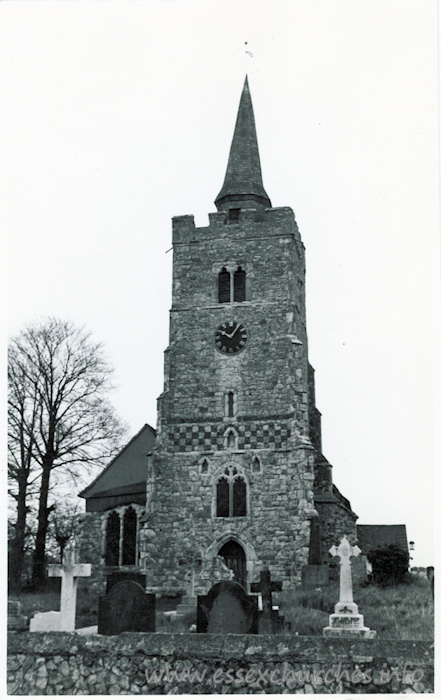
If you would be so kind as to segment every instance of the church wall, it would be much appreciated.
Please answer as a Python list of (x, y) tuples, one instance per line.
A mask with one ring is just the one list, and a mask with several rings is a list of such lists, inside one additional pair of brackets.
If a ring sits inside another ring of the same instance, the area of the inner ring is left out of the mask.
[[(301, 567), (307, 562), (309, 547), (309, 521), (305, 519), (305, 513), (310, 511), (312, 499), (313, 467), (312, 450), (272, 452), (266, 451), (218, 454), (209, 456), (210, 466), (209, 473), (201, 476), (199, 455), (158, 455), (156, 461), (157, 472), (154, 497), (154, 512), (148, 519), (148, 528), (145, 532), (143, 570), (147, 577), (147, 590), (172, 592), (186, 589), (185, 576), (188, 566), (179, 566), (179, 559), (185, 559), (191, 553), (207, 565), (223, 543), (230, 538), (236, 539), (244, 548), (247, 555), (248, 582), (258, 579), (261, 566), (266, 563), (270, 568), (273, 578), (291, 584), (299, 582)], [(239, 472), (245, 474), (249, 497), (247, 517), (217, 518), (215, 508), (215, 482), (224, 467), (229, 464), (236, 465)], [(261, 458), (261, 473), (252, 473), (251, 460), (256, 454)], [(196, 586), (198, 593), (207, 592), (211, 584), (199, 578)]]
[(80, 587), (87, 587), (102, 593), (105, 591), (105, 577), (102, 558), (102, 522), (100, 513), (84, 513), (81, 519), (81, 534), (79, 552), (80, 562), (91, 563), (91, 576), (86, 579), (80, 579), (79, 582)]
[[(179, 566), (179, 559), (187, 559), (191, 551), (207, 563), (229, 537), (237, 540), (247, 553), (248, 583), (258, 578), (260, 567), (266, 562), (276, 579), (292, 583), (300, 580), (301, 567), (308, 562), (309, 516), (313, 509), (313, 450), (309, 441), (307, 344), (304, 293), (304, 251), (291, 208), (261, 211), (241, 210), (239, 223), (227, 223), (225, 212), (210, 215), (210, 227), (195, 228), (193, 217), (178, 217), (173, 220), (174, 263), (173, 268), (173, 298), (170, 319), (170, 343), (166, 352), (164, 392), (159, 401), (159, 427), (148, 485), (147, 523), (142, 539), (148, 590), (183, 590), (185, 565)], [(248, 500), (247, 517), (217, 518), (215, 510), (216, 481), (231, 464), (246, 478)], [(224, 266), (233, 274), (239, 265), (246, 272), (248, 292), (245, 302), (218, 303), (218, 274)], [(243, 351), (226, 356), (214, 346), (215, 330), (226, 320), (243, 324), (249, 336)], [(226, 394), (231, 391), (235, 397), (234, 417), (226, 412)], [(259, 456), (261, 472), (253, 470), (252, 459)], [(227, 430), (233, 429), (234, 445), (228, 445)], [(204, 456), (209, 465), (205, 474), (200, 471)], [(197, 583), (201, 592), (207, 587), (200, 578)]]
[(357, 544), (356, 521), (356, 515), (342, 504), (336, 499), (333, 500), (316, 502), (316, 509), (319, 514), (322, 542), (322, 553), (325, 561), (330, 560), (331, 566), (338, 574), (338, 565), (333, 563), (329, 556), (329, 549), (334, 545), (337, 547), (343, 536), (347, 536), (352, 545)]
[[(167, 353), (167, 382), (159, 406), (163, 414), (160, 421), (175, 422), (208, 419), (222, 420), (224, 416), (224, 395), (229, 389), (237, 392), (237, 415), (262, 416), (285, 414), (294, 406), (300, 431), (305, 435), (308, 418), (307, 383), (307, 342), (304, 315), (304, 255), (292, 210), (269, 210), (264, 221), (255, 221), (256, 212), (245, 212), (249, 218), (237, 225), (225, 224), (225, 212), (210, 216), (212, 227), (195, 228), (192, 217), (180, 217), (174, 220), (174, 239), (175, 243), (174, 262), (173, 304), (170, 319), (170, 343)], [(217, 298), (217, 276), (224, 265), (232, 269), (240, 265), (246, 270), (249, 289), (249, 301), (231, 304), (219, 304)], [(248, 333), (247, 350), (227, 358), (214, 347), (214, 332), (225, 319), (243, 323)], [(293, 335), (301, 341), (301, 345), (292, 343)]]

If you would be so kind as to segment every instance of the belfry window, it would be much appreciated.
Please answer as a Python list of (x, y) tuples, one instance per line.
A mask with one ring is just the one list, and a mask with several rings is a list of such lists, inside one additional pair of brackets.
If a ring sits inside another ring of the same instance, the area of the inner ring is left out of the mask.
[(234, 302), (242, 302), (246, 300), (246, 274), (244, 270), (240, 267), (234, 272)]
[(218, 275), (218, 282), (217, 287), (218, 299), (218, 303), (243, 302), (247, 300), (247, 285), (246, 272), (240, 265), (232, 273), (225, 267), (222, 268)]
[(241, 517), (246, 516), (247, 507), (246, 502), (246, 484), (244, 478), (237, 471), (236, 467), (226, 467), (224, 474), (218, 480), (216, 486), (216, 517)]
[(231, 295), (230, 288), (230, 274), (224, 266), (219, 274), (218, 279), (218, 299), (219, 303), (226, 303), (230, 302)]

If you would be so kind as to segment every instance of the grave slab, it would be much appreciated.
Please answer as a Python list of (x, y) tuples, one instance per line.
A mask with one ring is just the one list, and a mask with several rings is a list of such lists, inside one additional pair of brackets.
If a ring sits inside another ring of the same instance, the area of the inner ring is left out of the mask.
[(156, 600), (155, 594), (147, 594), (139, 583), (130, 580), (121, 581), (113, 586), (108, 594), (99, 598), (98, 617), (98, 633), (105, 635), (115, 635), (125, 631), (144, 632), (155, 632), (155, 624)]
[(197, 632), (202, 633), (221, 634), (258, 634), (258, 608), (256, 596), (249, 596), (241, 585), (232, 581), (221, 581), (212, 587), (208, 594), (204, 596), (198, 596), (197, 619)]
[(7, 627), (8, 631), (28, 631), (29, 626), (27, 617), (21, 613), (21, 601), (16, 601), (8, 600), (7, 619)]
[(60, 611), (48, 611), (46, 612), (41, 612), (37, 613), (31, 618), (29, 632), (35, 632), (61, 631), (60, 627), (61, 621), (61, 615)]
[(113, 586), (122, 581), (131, 580), (136, 582), (140, 584), (145, 591), (146, 585), (146, 575), (141, 574), (137, 572), (114, 571), (109, 574), (106, 579), (106, 594), (108, 594)]

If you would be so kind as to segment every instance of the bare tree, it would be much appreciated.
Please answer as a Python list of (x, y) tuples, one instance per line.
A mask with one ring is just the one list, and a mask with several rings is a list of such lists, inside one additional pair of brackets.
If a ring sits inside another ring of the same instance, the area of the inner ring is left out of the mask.
[(8, 412), (9, 416), (8, 427), (8, 468), (9, 494), (16, 503), (16, 519), (9, 554), (9, 581), (12, 591), (21, 589), (21, 583), (25, 550), (27, 518), (29, 511), (28, 501), (31, 494), (31, 486), (39, 474), (36, 469), (37, 465), (33, 458), (34, 434), (36, 429), (37, 411), (38, 404), (35, 390), (29, 391), (26, 373), (14, 346), (10, 347), (8, 373), (9, 402)]
[(38, 522), (33, 560), (32, 583), (35, 588), (43, 583), (45, 575), (45, 551), (49, 515), (54, 506), (48, 506), (51, 477), (54, 470), (66, 472), (75, 481), (85, 469), (89, 471), (92, 465), (104, 465), (119, 447), (125, 429), (118, 419), (107, 397), (110, 390), (112, 370), (106, 359), (101, 345), (92, 342), (90, 334), (76, 327), (70, 322), (50, 318), (45, 322), (29, 326), (11, 341), (9, 349), (9, 361), (10, 391), (10, 424), (9, 436), (11, 463), (19, 466), (20, 474), (26, 468), (15, 492), (21, 490), (17, 505), (17, 525), (19, 500), (23, 501), (26, 510), (26, 490), (31, 472), (37, 471), (39, 478)]
[(58, 550), (57, 560), (62, 563), (65, 549), (67, 545), (71, 546), (76, 544), (80, 533), (80, 520), (82, 512), (79, 502), (66, 499), (57, 501), (50, 516), (49, 533), (49, 541), (53, 540), (56, 543)]

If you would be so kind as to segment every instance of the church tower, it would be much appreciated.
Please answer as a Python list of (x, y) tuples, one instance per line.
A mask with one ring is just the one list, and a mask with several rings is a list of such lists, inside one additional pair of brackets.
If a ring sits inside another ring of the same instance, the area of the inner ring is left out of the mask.
[(355, 516), (332, 484), (330, 464), (320, 455), (320, 415), (314, 405), (313, 371), (308, 362), (305, 302), (305, 267), (304, 248), (291, 207), (273, 207), (263, 184), (251, 95), (246, 78), (242, 93), (224, 183), (215, 201), (218, 212), (210, 213), (208, 227), (195, 227), (194, 216), (173, 217), (173, 285), (169, 343), (165, 352), (164, 389), (158, 400), (158, 422), (155, 448), (148, 458), (146, 509), (140, 534), (140, 568), (145, 574), (148, 591), (183, 591), (189, 561), (196, 563), (196, 592), (206, 592), (207, 583), (201, 573), (215, 555), (222, 555), (236, 579), (248, 589), (266, 563), (273, 577), (286, 585), (299, 583), (302, 567), (308, 564), (311, 520), (321, 514), (323, 532), (331, 528), (333, 541), (338, 530), (332, 512), (343, 508), (346, 520), (354, 532)]

